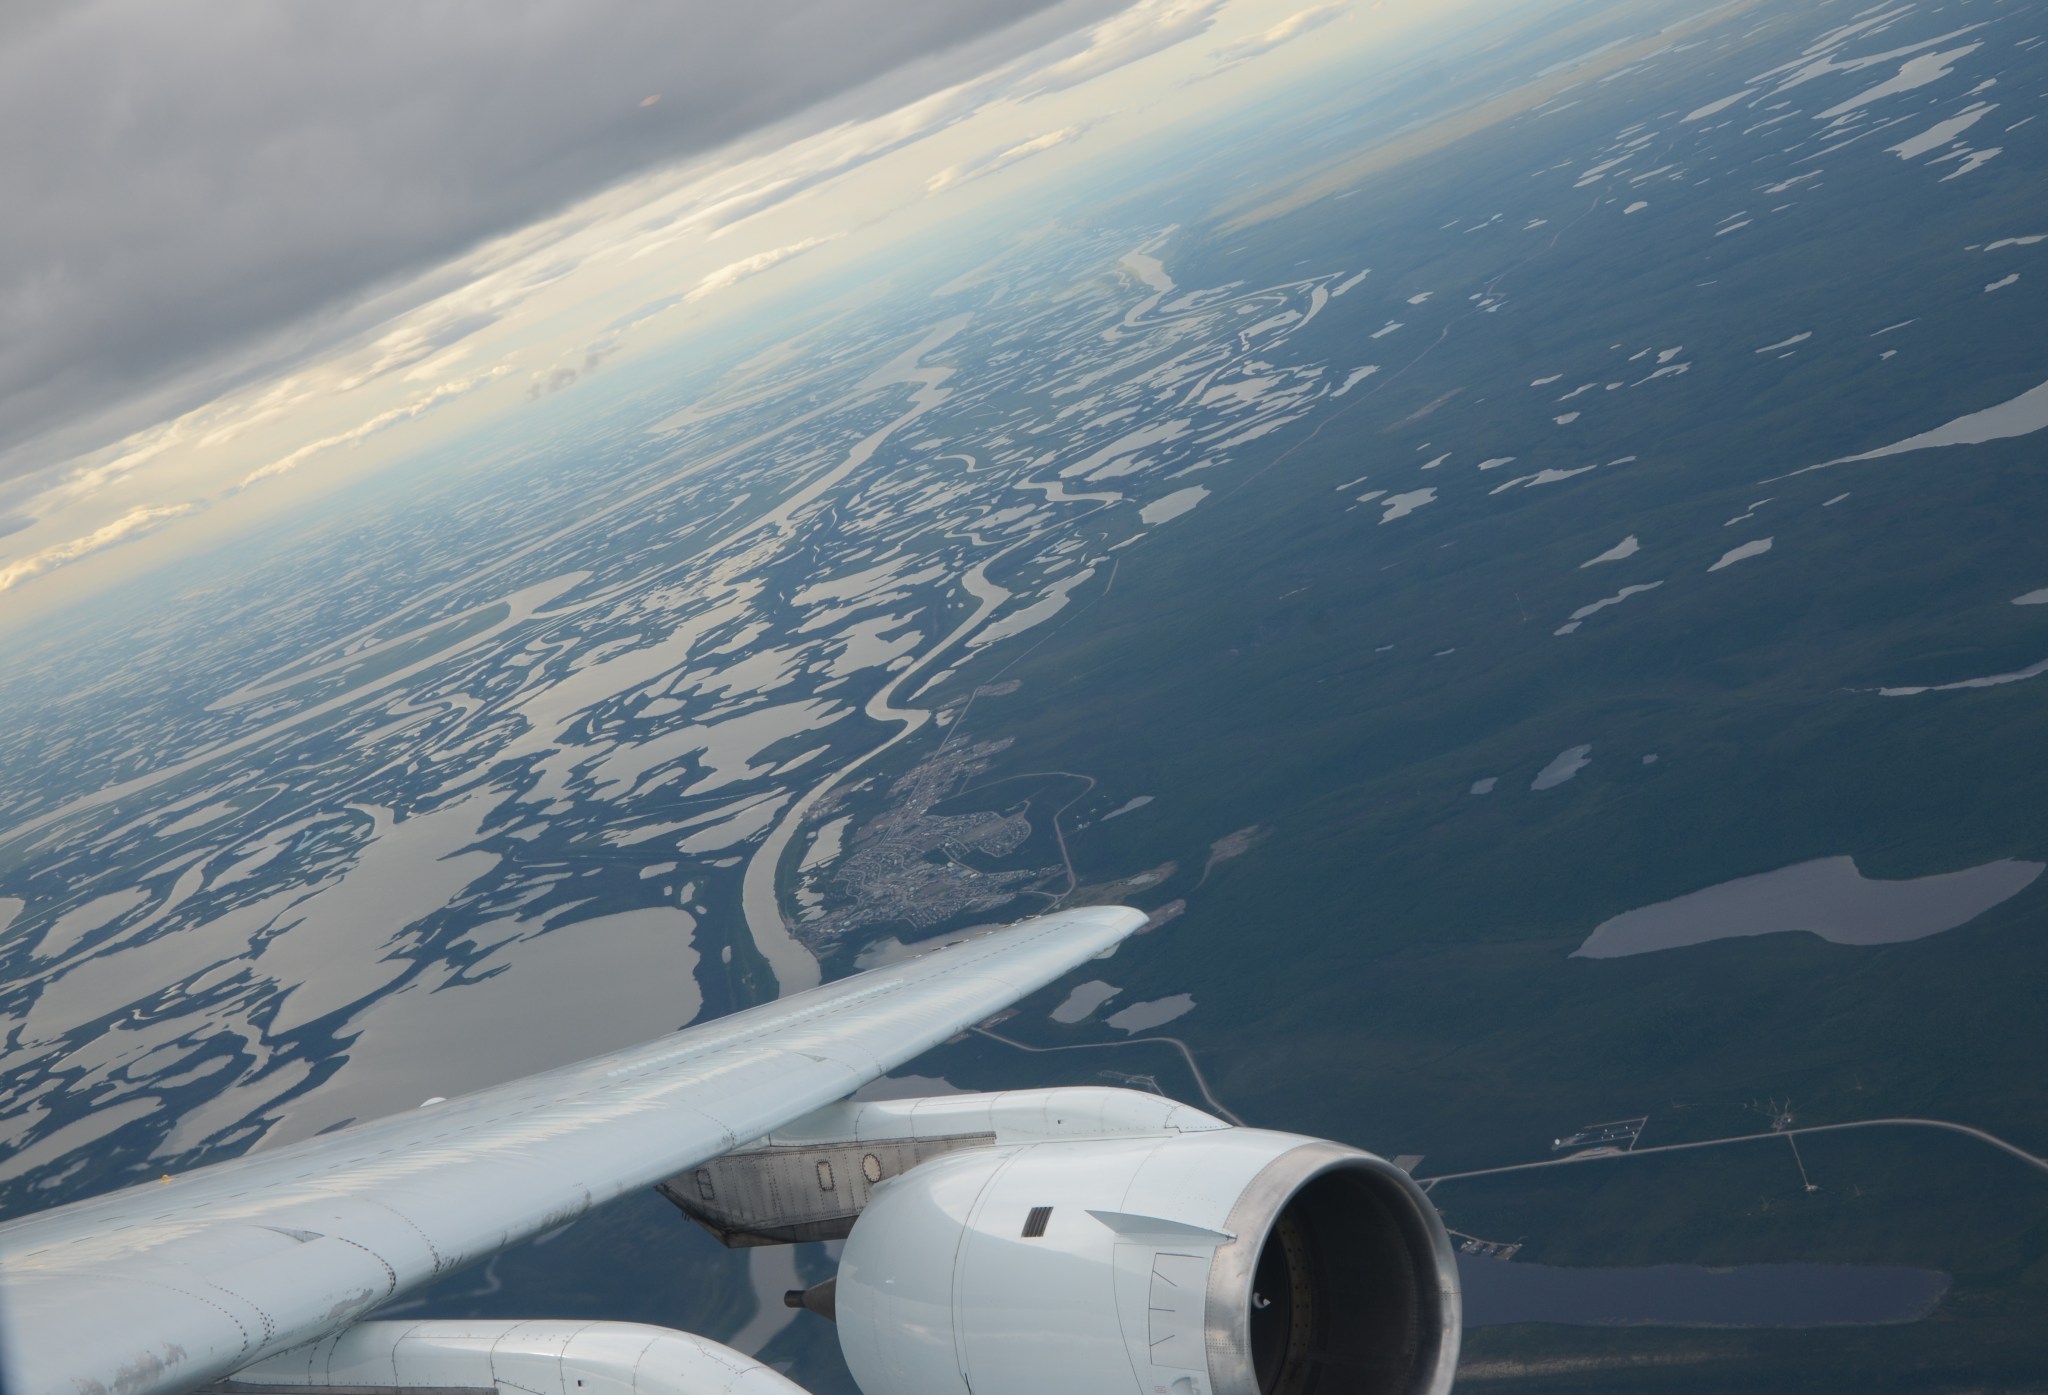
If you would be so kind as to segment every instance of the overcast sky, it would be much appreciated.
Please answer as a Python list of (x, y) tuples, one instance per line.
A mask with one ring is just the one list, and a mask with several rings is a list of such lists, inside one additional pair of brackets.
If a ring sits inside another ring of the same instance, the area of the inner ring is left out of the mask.
[[(728, 0), (458, 0), (397, 4), (342, 0), (82, 0), (74, 4), (0, 8), (0, 337), (0, 483), (85, 447), (78, 420), (206, 366), (213, 381), (184, 384), (187, 396), (219, 384), (224, 355), (296, 328), (300, 347), (367, 293), (644, 168), (705, 151), (868, 83), (873, 103), (894, 103), (960, 79), (1118, 8), (1118, 0)], [(74, 428), (36, 450), (22, 444), (70, 422)]]

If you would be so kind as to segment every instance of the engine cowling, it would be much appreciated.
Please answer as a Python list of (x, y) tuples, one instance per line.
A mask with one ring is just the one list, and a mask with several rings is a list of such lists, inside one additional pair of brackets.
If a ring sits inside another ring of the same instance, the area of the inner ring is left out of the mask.
[(974, 1147), (935, 1158), (875, 1186), (845, 1243), (836, 1289), (837, 1325), (848, 1366), (866, 1395), (1423, 1395), (1450, 1389), (1460, 1340), (1460, 1296), (1452, 1248), (1431, 1204), (1407, 1174), (1374, 1154), (1303, 1136), (1221, 1126), (1209, 1130)]

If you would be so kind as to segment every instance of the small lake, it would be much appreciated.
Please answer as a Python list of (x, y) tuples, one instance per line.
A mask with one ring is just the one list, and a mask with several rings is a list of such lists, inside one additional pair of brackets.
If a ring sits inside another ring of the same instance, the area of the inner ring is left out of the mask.
[(1077, 1023), (1091, 1016), (1104, 1004), (1119, 994), (1122, 990), (1103, 981), (1089, 981), (1076, 986), (1066, 999), (1050, 1013), (1051, 1020), (1065, 1024)]
[(1956, 872), (1896, 881), (1865, 878), (1848, 856), (1819, 859), (1731, 881), (1619, 915), (1599, 924), (1572, 957), (1609, 958), (1688, 946), (1726, 938), (1804, 931), (1838, 944), (1871, 946), (1915, 940), (1954, 929), (2028, 888), (2044, 871), (2043, 863), (2004, 859)]
[(1195, 1007), (1195, 1001), (1190, 994), (1183, 993), (1160, 999), (1133, 1004), (1105, 1019), (1107, 1025), (1131, 1034), (1152, 1029), (1183, 1016)]
[(1459, 1256), (1467, 1327), (1539, 1322), (1553, 1324), (1748, 1327), (1808, 1327), (1902, 1323), (1928, 1317), (1950, 1284), (1949, 1276), (1941, 1271), (1900, 1266), (1825, 1264), (1763, 1264), (1716, 1268), (1693, 1265), (1618, 1267), (1560, 1267)]

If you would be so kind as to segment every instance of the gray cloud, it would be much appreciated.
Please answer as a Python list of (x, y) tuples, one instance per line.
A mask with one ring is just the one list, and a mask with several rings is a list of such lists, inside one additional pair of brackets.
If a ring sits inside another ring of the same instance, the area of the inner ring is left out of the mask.
[[(61, 7), (15, 9), (0, 25), (0, 180), (9, 212), (0, 222), (0, 426), (1, 478), (52, 463), (53, 455), (207, 393), (374, 323), (376, 315), (439, 290), (419, 273), (474, 245), (641, 170), (708, 150), (806, 111), (823, 120), (871, 113), (985, 70), (1120, 7), (1125, 0), (766, 0), (650, 5), (641, 0), (447, 0), (420, 6), (342, 0), (280, 5), (271, 0), (83, 0)], [(478, 327), (464, 322), (391, 353), (393, 371)]]

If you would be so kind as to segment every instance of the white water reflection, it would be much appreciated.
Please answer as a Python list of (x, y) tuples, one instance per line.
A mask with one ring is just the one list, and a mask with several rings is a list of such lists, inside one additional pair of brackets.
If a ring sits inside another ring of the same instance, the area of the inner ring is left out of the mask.
[(1942, 684), (1888, 687), (1878, 689), (1879, 695), (1887, 697), (1911, 697), (1933, 692), (1948, 692), (1990, 688), (2028, 680), (2048, 673), (2048, 659), (2017, 670), (1973, 677)]
[(1158, 1000), (1136, 1003), (1105, 1019), (1107, 1025), (1131, 1034), (1155, 1028), (1186, 1014), (1197, 1005), (1191, 994), (1182, 993)]
[(1167, 495), (1142, 507), (1139, 515), (1146, 525), (1155, 525), (1165, 523), (1186, 513), (1208, 497), (1210, 490), (1201, 486), (1192, 486)]
[(1773, 538), (1766, 538), (1743, 544), (1726, 552), (1722, 557), (1707, 569), (1710, 572), (1718, 571), (1742, 561), (1768, 552), (1773, 546)]
[(1077, 1023), (1091, 1016), (1102, 1006), (1122, 992), (1120, 988), (1099, 980), (1086, 982), (1076, 986), (1065, 1000), (1050, 1013), (1051, 1020), (1065, 1024)]
[(1535, 791), (1548, 790), (1571, 780), (1590, 762), (1591, 744), (1583, 744), (1563, 751), (1545, 766), (1532, 781), (1531, 789)]
[(1869, 460), (1918, 450), (1969, 444), (1978, 444), (2030, 434), (2048, 428), (2048, 382), (1994, 406), (1953, 419), (1946, 424), (1886, 446), (1805, 468), (1818, 469), (1832, 465)]
[(1572, 957), (1610, 958), (1689, 946), (1722, 939), (1805, 931), (1837, 944), (1870, 946), (1911, 941), (1957, 928), (2028, 888), (2045, 869), (2042, 863), (2003, 859), (1961, 871), (1893, 882), (1863, 877), (1850, 856), (1816, 859), (1765, 873), (1743, 877), (1619, 915), (1599, 924)]

